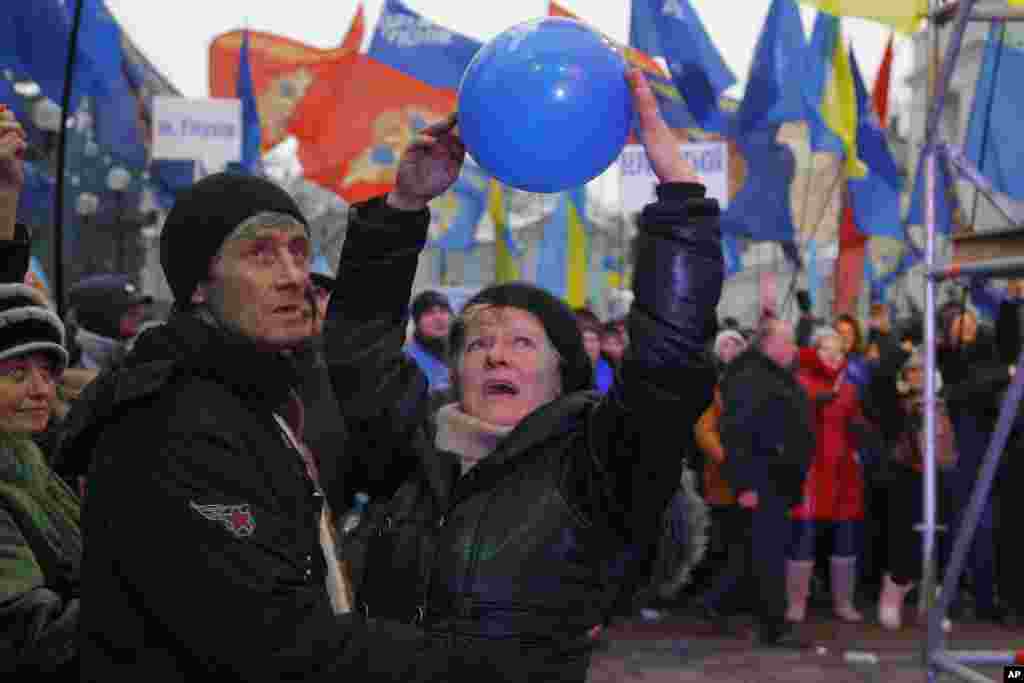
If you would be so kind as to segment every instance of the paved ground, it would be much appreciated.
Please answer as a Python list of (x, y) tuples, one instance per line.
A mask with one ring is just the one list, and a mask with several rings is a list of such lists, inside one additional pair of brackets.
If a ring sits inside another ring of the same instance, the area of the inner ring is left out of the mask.
[[(815, 644), (815, 648), (803, 652), (781, 651), (755, 647), (751, 635), (722, 636), (696, 618), (667, 616), (656, 622), (646, 622), (641, 619), (627, 620), (609, 630), (609, 648), (595, 657), (590, 676), (591, 683), (633, 682), (656, 683), (699, 681), (707, 683), (759, 683), (828, 681), (832, 683), (924, 683), (928, 678), (920, 659), (924, 628), (909, 624), (897, 633), (885, 631), (869, 617), (864, 624), (841, 624), (832, 620), (826, 611), (811, 614), (803, 626), (804, 632)], [(970, 651), (1024, 650), (1024, 630), (1013, 630), (990, 624), (958, 623), (948, 638), (947, 649)], [(848, 652), (867, 652), (877, 657), (877, 663), (848, 663), (845, 658)], [(1002, 667), (976, 669), (994, 681), (1002, 681)], [(935, 681), (955, 681), (959, 679), (943, 673)]]

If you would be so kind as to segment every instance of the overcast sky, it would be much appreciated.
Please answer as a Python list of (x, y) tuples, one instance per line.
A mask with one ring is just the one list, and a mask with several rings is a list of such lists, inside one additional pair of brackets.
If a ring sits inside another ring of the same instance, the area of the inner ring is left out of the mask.
[[(202, 97), (207, 95), (207, 53), (211, 39), (220, 33), (242, 27), (279, 34), (321, 48), (337, 46), (348, 27), (357, 7), (357, 0), (178, 0), (172, 3), (154, 3), (149, 0), (106, 0), (108, 5), (138, 46), (185, 96)], [(739, 82), (728, 94), (741, 96), (755, 44), (771, 0), (690, 0)], [(547, 12), (548, 0), (403, 0), (410, 8), (448, 28), (485, 42), (516, 23), (542, 16)], [(609, 35), (623, 42), (628, 38), (629, 0), (565, 0), (559, 3)], [(872, 84), (889, 34), (888, 29), (863, 20), (844, 20), (845, 36), (852, 42), (869, 88)], [(909, 39), (898, 37), (893, 79), (895, 100), (904, 99), (902, 80), (912, 69), (912, 49)], [(383, 0), (363, 0), (368, 24), (364, 47), (368, 46)], [(809, 30), (815, 11), (804, 10), (805, 27)]]

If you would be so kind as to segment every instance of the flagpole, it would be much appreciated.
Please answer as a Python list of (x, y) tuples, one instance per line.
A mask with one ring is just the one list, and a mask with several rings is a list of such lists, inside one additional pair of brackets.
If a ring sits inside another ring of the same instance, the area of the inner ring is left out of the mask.
[(55, 265), (53, 275), (53, 298), (58, 316), (63, 318), (64, 308), (64, 246), (63, 242), (64, 220), (64, 196), (67, 136), (74, 76), (74, 66), (83, 10), (84, 0), (77, 0), (71, 26), (67, 60), (65, 69), (61, 108), (61, 123), (58, 133), (58, 150), (56, 170), (54, 232)]

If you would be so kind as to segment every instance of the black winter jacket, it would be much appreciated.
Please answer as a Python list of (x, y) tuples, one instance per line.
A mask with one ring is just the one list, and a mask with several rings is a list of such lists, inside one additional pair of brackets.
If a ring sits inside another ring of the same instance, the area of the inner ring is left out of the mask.
[(436, 648), (451, 653), (450, 680), (584, 680), (589, 659), (588, 629), (603, 622), (617, 595), (639, 577), (626, 575), (660, 532), (663, 509), (680, 484), (680, 434), (688, 434), (711, 399), (716, 374), (703, 351), (712, 334), (723, 279), (717, 203), (703, 198), (703, 186), (679, 184), (659, 187), (660, 200), (643, 211), (637, 246), (635, 300), (629, 319), (630, 346), (619, 379), (605, 398), (588, 392), (566, 395), (525, 417), (491, 454), (462, 476), (455, 454), (437, 450), (425, 376), (402, 352), (407, 306), (420, 250), (426, 241), (428, 215), (396, 220), (397, 213), (376, 201), (357, 208), (350, 222), (326, 325), (329, 365), (350, 433), (383, 457), (396, 461), (395, 453), (413, 453), (417, 462), (409, 478), (372, 524), (367, 566), (357, 600), (367, 614), (424, 625)]
[(220, 331), (184, 313), (143, 335), (122, 371), (103, 375), (87, 389), (70, 414), (65, 449), (68, 460), (92, 460), (83, 523), (85, 546), (82, 575), (81, 653), (83, 681), (269, 681), (414, 680), (413, 657), (419, 646), (418, 634), (406, 627), (387, 629), (354, 616), (335, 616), (325, 586), (325, 564), (318, 536), (322, 498), (274, 417), (297, 381), (293, 366), (284, 356), (258, 352), (252, 345), (228, 340)]
[(31, 236), (26, 225), (19, 223), (15, 227), (14, 239), (0, 241), (0, 282), (22, 282), (30, 267), (31, 251)]
[(815, 442), (814, 429), (807, 396), (791, 371), (782, 367), (756, 349), (749, 349), (729, 363), (721, 384), (723, 410), (720, 422), (721, 435), (727, 455), (722, 470), (735, 491), (773, 491), (793, 505), (801, 500), (803, 482), (814, 452)]

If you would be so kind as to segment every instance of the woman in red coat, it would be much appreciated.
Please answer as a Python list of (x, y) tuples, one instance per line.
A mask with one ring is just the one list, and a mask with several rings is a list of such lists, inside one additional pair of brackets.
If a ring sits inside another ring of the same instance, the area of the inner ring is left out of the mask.
[(835, 614), (844, 621), (862, 621), (862, 615), (855, 609), (853, 600), (856, 576), (857, 538), (863, 514), (864, 481), (856, 453), (856, 435), (864, 425), (856, 387), (846, 378), (846, 360), (840, 336), (832, 329), (823, 330), (815, 337), (814, 347), (800, 351), (798, 378), (810, 399), (815, 418), (816, 450), (804, 484), (803, 501), (791, 510), (794, 530), (787, 571), (788, 606), (787, 619), (798, 622), (804, 619), (811, 575), (814, 569), (815, 540), (824, 530), (833, 532), (833, 553), (831, 557), (831, 589)]

